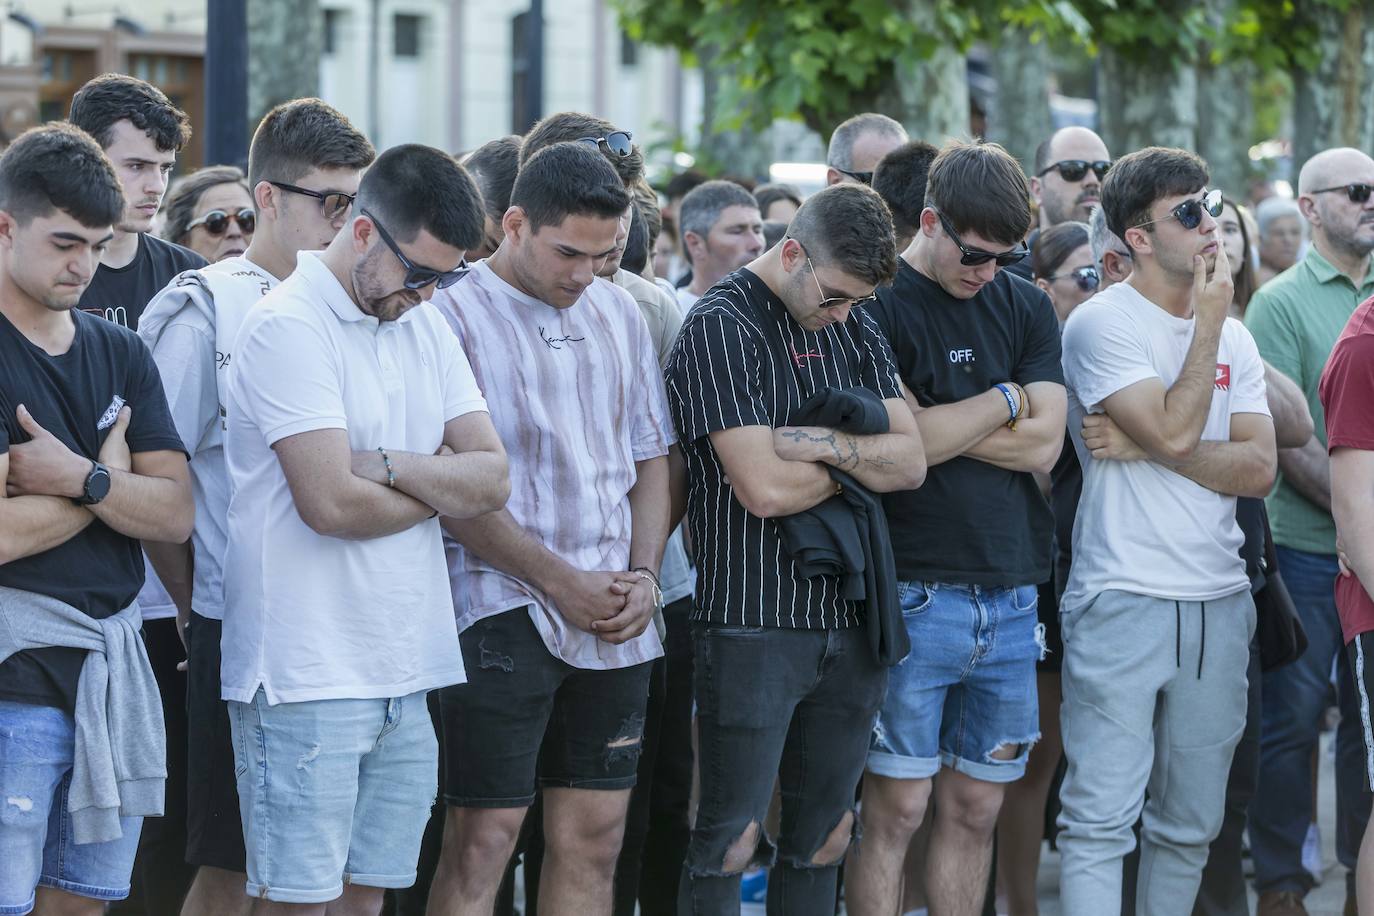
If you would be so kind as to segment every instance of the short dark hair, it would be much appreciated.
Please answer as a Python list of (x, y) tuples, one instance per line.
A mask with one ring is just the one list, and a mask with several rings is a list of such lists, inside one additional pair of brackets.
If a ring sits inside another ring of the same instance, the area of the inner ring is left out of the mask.
[(544, 148), (523, 161), (512, 191), (511, 204), (523, 210), (534, 231), (545, 226), (558, 225), (569, 216), (617, 217), (624, 213), (632, 199), (619, 175), (604, 156), (587, 145), (576, 142), (560, 142)]
[[(522, 167), (538, 152), (556, 143), (598, 138), (603, 137), (619, 129), (606, 120), (581, 112), (562, 112), (547, 116), (535, 124), (525, 136), (521, 151), (520, 163)], [(598, 144), (597, 148), (612, 165), (626, 187), (630, 187), (643, 177), (645, 164), (643, 155), (638, 145), (633, 145), (630, 156), (621, 157)]]
[(188, 232), (188, 225), (194, 219), (195, 211), (203, 194), (211, 188), (225, 184), (236, 184), (248, 191), (244, 175), (236, 166), (221, 165), (202, 168), (179, 180), (165, 201), (165, 220), (161, 235), (165, 239), (180, 244)]
[(364, 173), (355, 203), (354, 216), (366, 209), (380, 220), (391, 235), (401, 240), (410, 241), (423, 229), (445, 244), (466, 250), (478, 248), (484, 239), (482, 200), (475, 183), (453, 157), (441, 150), (418, 144), (405, 144), (386, 150)]
[(1031, 226), (1030, 194), (1027, 179), (1019, 163), (998, 144), (979, 140), (948, 142), (932, 162), (927, 175), (926, 205), (945, 215), (958, 233), (971, 231), (988, 240), (1015, 246), (1023, 240)]
[(1090, 229), (1088, 224), (1075, 221), (1066, 221), (1039, 232), (1032, 254), (1032, 269), (1034, 277), (1043, 279), (1055, 275), (1071, 253), (1090, 242)]
[(248, 180), (250, 190), (263, 180), (294, 183), (312, 169), (365, 169), (375, 160), (376, 152), (372, 144), (342, 113), (318, 98), (300, 98), (277, 105), (265, 115), (254, 132), (249, 151)]
[(1148, 147), (1121, 157), (1113, 164), (1102, 184), (1102, 203), (1108, 227), (1130, 247), (1125, 230), (1149, 221), (1152, 205), (1162, 198), (1194, 192), (1205, 186), (1209, 178), (1209, 171), (1204, 159), (1191, 152), (1178, 148)]
[(692, 168), (679, 173), (670, 178), (663, 188), (663, 192), (669, 200), (685, 197), (690, 191), (709, 180), (707, 175), (696, 169)]
[(646, 226), (648, 238), (648, 247), (652, 250), (663, 228), (663, 221), (657, 194), (647, 182), (642, 180), (635, 185), (631, 192), (636, 204), (637, 209)]
[(91, 79), (72, 98), (69, 120), (92, 136), (103, 149), (113, 143), (113, 125), (122, 120), (127, 120), (150, 137), (160, 151), (180, 151), (190, 138), (191, 128), (188, 116), (173, 104), (161, 90), (146, 81), (122, 74), (106, 73)]
[(620, 264), (621, 268), (637, 275), (641, 274), (647, 264), (652, 248), (649, 237), (649, 231), (637, 200), (632, 210), (632, 218)]
[(53, 122), (24, 131), (0, 156), (0, 207), (22, 225), (60, 209), (85, 226), (95, 228), (114, 225), (122, 216), (124, 205), (122, 188), (111, 163), (91, 136), (71, 124)]
[(924, 141), (917, 140), (908, 142), (888, 153), (875, 168), (871, 185), (889, 207), (897, 234), (903, 236), (914, 236), (919, 226), (920, 215), (925, 206), (928, 170), (940, 151), (931, 144)]
[(486, 213), (494, 222), (499, 224), (510, 204), (510, 196), (519, 167), (522, 138), (517, 135), (508, 135), (487, 142), (462, 158), (462, 163), (477, 184), (481, 193)]
[(802, 244), (813, 263), (837, 269), (848, 275), (879, 285), (890, 282), (896, 271), (895, 236), (890, 212), (880, 196), (868, 186), (851, 183), (842, 183), (822, 189), (807, 199), (791, 222), (787, 235)]
[(765, 216), (770, 206), (779, 201), (789, 201), (799, 208), (803, 201), (801, 193), (795, 186), (783, 183), (766, 183), (755, 188), (753, 193), (761, 214)]

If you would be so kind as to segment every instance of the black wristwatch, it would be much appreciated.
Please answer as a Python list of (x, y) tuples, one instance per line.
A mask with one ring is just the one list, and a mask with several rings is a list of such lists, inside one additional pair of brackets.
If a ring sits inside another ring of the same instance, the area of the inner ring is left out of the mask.
[(107, 496), (111, 485), (111, 478), (108, 468), (97, 461), (93, 461), (91, 470), (85, 480), (83, 487), (83, 495), (73, 500), (77, 505), (92, 505), (100, 502)]

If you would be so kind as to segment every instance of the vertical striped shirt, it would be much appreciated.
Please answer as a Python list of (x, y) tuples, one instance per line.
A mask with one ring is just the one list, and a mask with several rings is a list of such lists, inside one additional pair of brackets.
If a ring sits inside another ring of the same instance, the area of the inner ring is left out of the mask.
[(782, 545), (776, 521), (751, 515), (736, 498), (708, 436), (713, 431), (752, 425), (774, 428), (791, 425), (803, 401), (820, 389), (863, 386), (885, 399), (901, 397), (891, 350), (869, 313), (855, 308), (845, 322), (810, 332), (794, 320), (783, 303), (758, 276), (743, 269), (727, 277), (701, 297), (687, 317), (665, 370), (669, 402), (686, 464), (688, 479), (688, 523), (699, 567), (692, 620), (706, 623), (810, 629), (840, 628), (858, 625), (862, 606), (841, 596), (841, 579), (832, 576), (802, 577)]
[[(631, 294), (598, 278), (570, 308), (555, 308), (512, 287), (481, 261), (461, 283), (435, 294), (433, 301), (457, 334), (481, 389), (486, 393), (490, 416), (508, 455), (511, 494), (506, 506), (516, 522), (550, 551), (581, 571), (628, 570), (632, 519), (628, 495), (637, 480), (636, 462), (666, 455), (674, 439), (657, 358), (646, 325)], [(499, 569), (449, 539), (446, 544), (459, 632), (488, 615), (527, 606), (549, 651), (573, 667), (611, 670), (645, 662), (663, 654), (655, 628), (617, 646), (568, 624), (549, 595)]]

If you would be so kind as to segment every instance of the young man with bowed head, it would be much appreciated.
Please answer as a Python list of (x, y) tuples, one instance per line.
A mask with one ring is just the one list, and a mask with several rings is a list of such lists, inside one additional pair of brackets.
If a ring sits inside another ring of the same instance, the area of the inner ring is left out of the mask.
[(926, 865), (926, 888), (933, 910), (954, 916), (981, 912), (997, 819), (1007, 784), (1021, 777), (1039, 730), (1035, 665), (1045, 646), (1037, 620), (1037, 584), (1049, 579), (1052, 515), (1033, 473), (1049, 473), (1062, 447), (1065, 409), (1057, 319), (1047, 295), (1004, 269), (1026, 256), (1022, 240), (1031, 220), (1026, 179), (1017, 161), (994, 143), (951, 143), (931, 163), (917, 234), (901, 258), (893, 285), (880, 293), (873, 315), (892, 345), (908, 406), (921, 433), (930, 474), (920, 491), (891, 493), (883, 500), (893, 536), (901, 605), (914, 652), (893, 673), (868, 753), (862, 808), (864, 841), (849, 867), (850, 910), (860, 916), (890, 912), (898, 907), (903, 858), (934, 790), (937, 805)]
[(141, 637), (137, 599), (145, 572), (138, 540), (183, 541), (190, 535), (194, 510), (186, 457), (170, 419), (157, 368), (133, 332), (77, 308), (125, 205), (114, 168), (87, 133), (56, 123), (25, 132), (0, 157), (0, 463), (0, 794), (5, 800), (0, 839), (0, 910), (98, 916), (110, 901), (127, 897), (143, 817), (163, 814), (166, 743), (160, 701)]
[(385, 888), (408, 887), (415, 879), (421, 837), (436, 790), (437, 746), (425, 692), (465, 680), (437, 516), (477, 516), (501, 507), (509, 493), (505, 457), (466, 357), (428, 298), (461, 277), (464, 251), (481, 243), (482, 205), (474, 183), (449, 155), (429, 147), (402, 144), (379, 156), (362, 178), (349, 222), (322, 253), (300, 252), (295, 271), (255, 305), (241, 326), (229, 375), (225, 452), (231, 487), (225, 560), (222, 689), (229, 706), (247, 857), (248, 894), (259, 898), (254, 913), (376, 914)]
[(656, 579), (670, 525), (667, 451), (675, 441), (649, 332), (630, 293), (594, 275), (614, 249), (622, 218), (631, 203), (622, 178), (593, 144), (558, 141), (524, 160), (513, 189), (501, 246), (440, 301), (485, 391), (511, 464), (512, 496), (507, 508), (478, 518), (445, 520), (458, 625), (469, 683), (439, 694), (445, 757), (442, 797), (449, 807), (444, 846), (429, 903), (430, 916), (490, 913), (527, 809), (541, 791), (546, 850), (540, 880), (541, 913), (610, 913), (614, 873), (642, 741), (651, 662), (663, 653), (652, 619), (662, 600)]
[[(229, 481), (224, 452), (227, 383), (236, 335), (248, 311), (294, 269), (299, 251), (325, 249), (347, 218), (364, 168), (376, 157), (372, 146), (341, 114), (318, 99), (298, 99), (272, 108), (255, 131), (248, 156), (258, 227), (245, 253), (178, 277), (150, 302), (138, 328), (160, 368), (174, 423), (193, 456), (191, 472), (198, 509), (192, 539), (184, 544), (146, 544), (145, 551), (176, 603), (187, 648), (188, 773), (186, 862), (198, 869), (181, 911), (188, 916), (231, 916), (247, 912), (252, 900), (245, 896), (245, 854), (227, 706), (221, 698), (221, 642), (224, 608), (223, 564), (227, 543)], [(323, 196), (282, 190), (278, 182)]]
[(1073, 563), (1061, 606), (1064, 645), (1062, 725), (1068, 769), (1061, 793), (1060, 839), (1064, 912), (1076, 916), (1120, 911), (1123, 857), (1134, 847), (1132, 828), (1144, 807), (1136, 911), (1145, 916), (1164, 916), (1188, 909), (1196, 896), (1209, 845), (1221, 827), (1229, 768), (1247, 717), (1247, 670), (1256, 617), (1236, 516), (1236, 496), (1263, 496), (1274, 482), (1276, 450), (1259, 353), (1242, 323), (1228, 317), (1233, 279), (1217, 230), (1221, 192), (1208, 191), (1206, 163), (1188, 151), (1152, 147), (1121, 158), (1107, 176), (1102, 189), (1107, 225), (1132, 251), (1132, 274), (1074, 310), (1064, 328), (1064, 367), (1070, 395), (1069, 427), (1083, 470), (1083, 489), (1074, 529)]
[[(779, 519), (813, 509), (840, 492), (830, 469), (840, 469), (875, 494), (920, 486), (926, 463), (915, 423), (903, 402), (889, 347), (870, 313), (876, 289), (890, 281), (896, 260), (890, 214), (876, 191), (848, 182), (818, 192), (806, 201), (791, 222), (786, 239), (706, 292), (685, 322), (665, 372), (686, 466), (687, 515), (691, 540), (697, 546), (698, 574), (693, 615), (699, 743), (700, 798), (681, 885), (679, 913), (738, 913), (741, 874), (760, 852), (776, 858), (768, 882), (768, 912), (796, 916), (832, 913), (840, 864), (858, 830), (853, 805), (874, 718), (888, 681), (888, 670), (875, 658), (864, 626), (882, 598), (848, 599), (839, 574), (807, 575), (785, 546)], [(817, 426), (797, 426), (803, 403), (824, 390), (857, 388), (882, 407), (888, 431), (865, 435)], [(781, 831), (774, 844), (762, 832), (775, 781), (781, 781)]]

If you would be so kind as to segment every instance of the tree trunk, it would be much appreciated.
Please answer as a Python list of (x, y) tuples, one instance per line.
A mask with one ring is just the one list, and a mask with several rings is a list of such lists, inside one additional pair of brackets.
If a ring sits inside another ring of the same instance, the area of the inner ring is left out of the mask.
[(1104, 47), (1100, 60), (1099, 108), (1103, 139), (1115, 157), (1149, 146), (1167, 146), (1193, 150), (1197, 148), (1197, 70), (1193, 63), (1183, 60), (1137, 59)]
[(747, 124), (726, 129), (717, 126), (717, 119), (721, 117), (722, 98), (720, 90), (722, 82), (733, 78), (731, 71), (715, 62), (715, 52), (703, 47), (699, 52), (703, 89), (701, 139), (699, 145), (699, 166), (709, 173), (722, 176), (743, 177), (766, 182), (773, 158), (771, 141), (767, 129), (760, 131)]
[(324, 40), (323, 15), (318, 0), (248, 0), (247, 17), (249, 52), (249, 119), (254, 126), (275, 105), (295, 98), (317, 96), (319, 92), (320, 61)]
[(1208, 163), (1211, 174), (1211, 187), (1221, 188), (1234, 200), (1245, 201), (1252, 172), (1249, 150), (1252, 139), (1254, 120), (1249, 88), (1254, 77), (1254, 68), (1248, 62), (1239, 61), (1218, 66), (1203, 64), (1198, 67), (1197, 100), (1197, 151)]
[(1374, 15), (1359, 2), (1343, 12), (1323, 4), (1306, 3), (1306, 13), (1317, 21), (1319, 32), (1319, 63), (1314, 71), (1298, 69), (1294, 71), (1294, 128), (1292, 160), (1294, 175), (1313, 154), (1327, 148), (1345, 146), (1369, 150), (1374, 146)]
[(1030, 31), (1008, 29), (996, 46), (990, 48), (990, 57), (997, 88), (994, 106), (988, 117), (988, 137), (1002, 145), (1022, 163), (1024, 169), (1031, 174), (1036, 147), (1050, 136), (1053, 127), (1048, 94), (1052, 78), (1048, 49), (1044, 40), (1032, 41)]
[[(959, 50), (942, 44), (930, 58), (923, 59), (913, 55), (895, 61), (893, 82), (875, 98), (873, 110), (889, 115), (904, 125), (912, 139), (924, 140), (938, 146), (949, 138), (965, 138), (970, 132), (970, 106), (965, 55)], [(931, 32), (938, 29), (929, 0), (911, 0), (907, 6), (907, 14)]]

